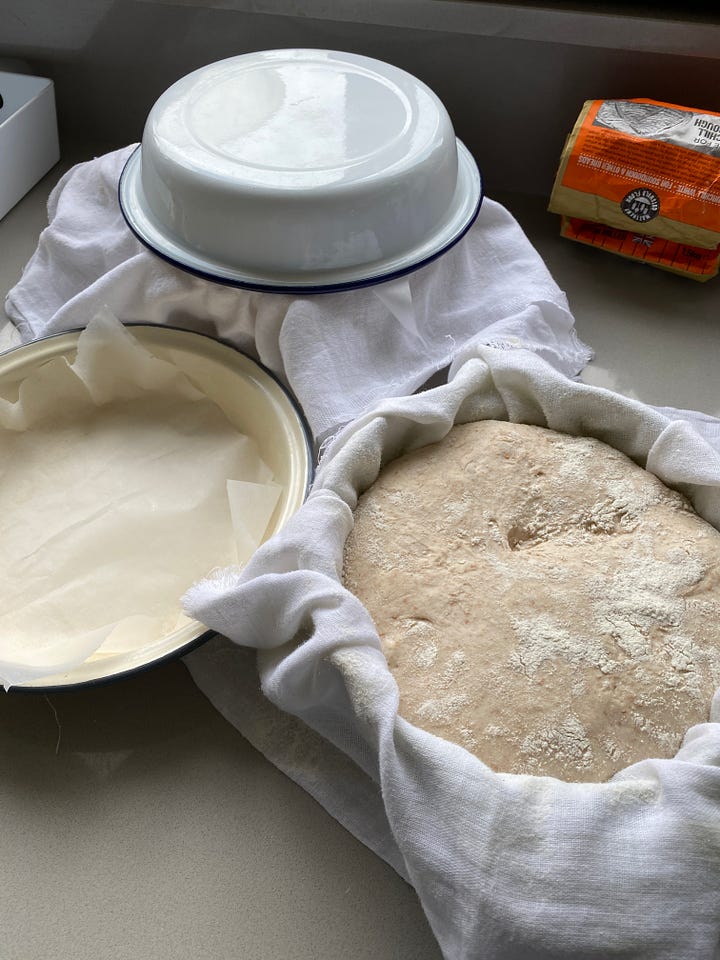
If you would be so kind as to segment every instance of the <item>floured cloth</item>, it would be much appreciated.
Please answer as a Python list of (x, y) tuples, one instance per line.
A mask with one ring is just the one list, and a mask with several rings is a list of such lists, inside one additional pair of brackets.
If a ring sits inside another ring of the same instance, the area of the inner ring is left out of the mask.
[[(646, 760), (622, 770), (607, 783), (567, 783), (551, 778), (495, 773), (463, 748), (420, 730), (398, 715), (398, 692), (367, 610), (340, 584), (343, 551), (358, 493), (372, 483), (383, 462), (444, 436), (455, 422), (496, 418), (531, 423), (573, 434), (594, 436), (616, 447), (689, 496), (703, 518), (720, 527), (720, 431), (708, 417), (695, 424), (605, 390), (574, 382), (528, 351), (481, 347), (450, 370), (450, 383), (417, 395), (385, 401), (339, 434), (327, 448), (309, 499), (280, 534), (260, 548), (239, 578), (230, 572), (196, 585), (186, 597), (186, 611), (225, 636), (185, 658), (197, 683), (219, 710), (272, 761), (316, 797), (326, 809), (414, 885), (446, 960), (584, 960), (620, 956), (641, 960), (717, 960), (720, 939), (720, 692), (714, 696), (709, 721), (690, 728), (673, 760)], [(251, 647), (257, 648), (262, 692), (252, 668)]]
[(382, 398), (410, 393), (453, 360), (459, 349), (478, 341), (519, 340), (570, 377), (580, 373), (592, 352), (577, 340), (566, 300), (516, 221), (501, 205), (485, 198), (477, 221), (463, 240), (433, 263), (411, 275), (407, 281), (412, 298), (412, 319), (392, 310), (397, 288), (388, 283), (362, 290), (305, 297), (251, 292), (210, 282), (170, 266), (139, 243), (124, 222), (117, 199), (118, 179), (135, 144), (72, 168), (59, 182), (48, 200), (49, 224), (17, 285), (8, 294), (5, 309), (25, 340), (82, 326), (106, 305), (125, 322), (165, 323), (218, 336), (260, 360), (289, 386), (302, 406), (315, 438), (321, 442)]

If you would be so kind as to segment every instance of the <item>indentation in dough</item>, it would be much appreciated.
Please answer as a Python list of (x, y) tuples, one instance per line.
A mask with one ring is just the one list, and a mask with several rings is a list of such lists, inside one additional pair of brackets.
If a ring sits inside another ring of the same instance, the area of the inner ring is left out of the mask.
[(514, 524), (507, 532), (506, 536), (508, 544), (511, 550), (515, 550), (525, 545), (530, 541), (534, 539), (534, 534), (525, 528)]

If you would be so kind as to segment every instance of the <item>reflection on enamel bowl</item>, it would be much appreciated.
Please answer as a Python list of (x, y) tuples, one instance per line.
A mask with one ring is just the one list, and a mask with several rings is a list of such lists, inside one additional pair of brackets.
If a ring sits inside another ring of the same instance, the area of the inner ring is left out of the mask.
[(456, 136), (444, 105), (427, 86), (403, 70), (376, 60), (347, 53), (301, 49), (268, 51), (238, 56), (203, 67), (178, 81), (158, 99), (147, 118), (141, 147), (131, 156), (121, 178), (120, 203), (128, 223), (143, 243), (179, 266), (229, 283), (269, 290), (334, 289), (364, 285), (407, 272), (443, 253), (465, 233), (477, 214), (483, 193), (476, 163)]

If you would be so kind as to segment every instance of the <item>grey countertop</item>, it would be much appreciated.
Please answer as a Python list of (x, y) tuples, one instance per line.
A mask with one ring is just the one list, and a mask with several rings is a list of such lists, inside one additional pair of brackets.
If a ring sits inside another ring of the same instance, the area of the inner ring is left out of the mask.
[[(106, 960), (180, 960), (202, 956), (210, 960), (338, 960), (437, 960), (440, 954), (412, 889), (250, 746), (204, 699), (179, 660), (119, 683), (51, 696), (12, 693), (0, 696), (0, 727), (3, 882), (0, 910), (3, 960)], [(529, 234), (569, 298), (579, 336), (597, 352), (581, 379), (659, 405), (689, 408), (720, 416), (720, 397), (715, 389), (720, 343), (720, 279), (702, 285), (559, 239), (556, 220), (538, 197), (500, 196)], [(17, 280), (46, 221), (45, 198), (68, 161), (56, 167), (0, 224), (0, 286), (4, 292)], [(4, 330), (0, 343), (7, 345), (12, 334)]]

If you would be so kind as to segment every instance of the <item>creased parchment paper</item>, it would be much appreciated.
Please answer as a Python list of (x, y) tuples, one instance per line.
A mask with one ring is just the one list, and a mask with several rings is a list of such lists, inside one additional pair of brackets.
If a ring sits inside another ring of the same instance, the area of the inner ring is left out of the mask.
[(252, 439), (239, 433), (217, 404), (207, 398), (176, 366), (149, 353), (116, 318), (108, 313), (97, 316), (79, 336), (76, 360), (55, 357), (29, 373), (22, 381), (0, 385), (0, 677), (5, 687), (71, 669), (96, 652), (111, 655), (148, 646), (191, 622), (181, 611), (180, 598), (195, 580), (220, 566), (245, 564), (262, 538), (281, 492)]

